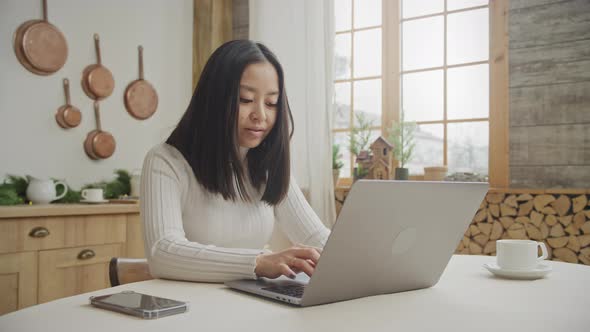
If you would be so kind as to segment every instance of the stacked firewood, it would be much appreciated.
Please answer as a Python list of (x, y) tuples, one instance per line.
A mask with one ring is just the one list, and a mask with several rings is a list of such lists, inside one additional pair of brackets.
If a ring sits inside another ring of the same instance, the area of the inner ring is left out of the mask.
[(528, 239), (545, 242), (549, 252), (549, 258), (553, 260), (590, 265), (590, 203), (586, 194), (577, 195), (525, 194), (509, 194), (493, 192), (487, 194), (474, 217), (473, 221), (466, 231), (456, 250), (459, 254), (475, 254), (496, 255), (496, 240), (503, 239)]

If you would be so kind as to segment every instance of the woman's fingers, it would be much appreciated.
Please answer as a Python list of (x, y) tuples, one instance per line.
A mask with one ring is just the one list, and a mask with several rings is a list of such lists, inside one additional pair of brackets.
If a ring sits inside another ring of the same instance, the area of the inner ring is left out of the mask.
[(319, 261), (320, 255), (320, 253), (314, 248), (308, 247), (310, 248), (294, 248), (293, 251), (294, 256), (301, 259), (305, 260), (309, 259), (310, 260), (315, 264)]
[(315, 270), (315, 269), (307, 260), (294, 257), (289, 263), (289, 266), (296, 269), (300, 270), (307, 274), (308, 276), (312, 276), (312, 275)]
[(297, 247), (304, 248), (310, 248), (315, 249), (321, 256), (323, 249), (323, 248), (316, 247), (304, 245), (305, 244), (297, 244)]
[(289, 265), (285, 264), (280, 264), (281, 275), (282, 274), (293, 279), (296, 277), (296, 273), (291, 269)]

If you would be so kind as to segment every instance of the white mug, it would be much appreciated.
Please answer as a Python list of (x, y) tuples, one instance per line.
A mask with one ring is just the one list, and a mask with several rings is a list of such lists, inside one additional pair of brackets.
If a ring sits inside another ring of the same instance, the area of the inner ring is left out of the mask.
[(102, 201), (104, 200), (103, 193), (103, 189), (99, 188), (94, 188), (90, 189), (86, 189), (82, 190), (81, 195), (86, 201)]
[[(541, 260), (545, 260), (548, 256), (548, 251), (544, 243), (530, 240), (499, 240), (496, 242), (497, 254), (497, 264), (500, 268), (510, 270), (530, 270), (535, 268)], [(538, 247), (541, 247), (542, 255), (538, 257)]]

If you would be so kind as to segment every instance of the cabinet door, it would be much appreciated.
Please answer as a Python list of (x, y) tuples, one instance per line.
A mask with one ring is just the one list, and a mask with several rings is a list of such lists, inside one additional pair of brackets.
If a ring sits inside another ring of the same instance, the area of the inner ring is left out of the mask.
[(43, 303), (49, 301), (60, 298), (79, 294), (109, 287), (108, 266), (109, 262), (112, 257), (120, 257), (123, 252), (123, 244), (109, 244), (105, 245), (89, 246), (73, 248), (43, 251), (39, 252), (39, 303)]
[(26, 253), (6, 254), (0, 255), (0, 315), (30, 306), (37, 303), (37, 252), (24, 252)]
[(126, 246), (127, 244), (126, 253), (125, 257), (132, 258), (145, 258), (144, 247), (143, 230), (143, 226), (141, 222), (139, 214), (129, 214), (127, 217), (127, 231), (126, 233), (127, 237)]

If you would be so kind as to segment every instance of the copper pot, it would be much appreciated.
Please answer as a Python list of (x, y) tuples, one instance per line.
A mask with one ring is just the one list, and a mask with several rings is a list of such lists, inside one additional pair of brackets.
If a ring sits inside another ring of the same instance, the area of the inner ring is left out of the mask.
[(57, 122), (61, 127), (65, 129), (69, 128), (73, 128), (79, 125), (81, 121), (81, 114), (80, 110), (76, 107), (71, 105), (70, 96), (69, 85), (69, 81), (66, 77), (63, 80), (64, 91), (66, 100), (66, 104), (60, 107), (56, 113), (55, 116)]
[(94, 101), (94, 107), (95, 117), (97, 129), (89, 132), (84, 143), (84, 149), (87, 155), (93, 160), (109, 158), (115, 151), (116, 147), (116, 143), (114, 138), (111, 134), (107, 132), (102, 130), (101, 125), (99, 106), (98, 101)]
[(143, 47), (138, 45), (139, 69), (139, 79), (135, 80), (128, 85), (125, 91), (124, 98), (124, 102), (126, 109), (130, 115), (139, 120), (143, 120), (152, 116), (156, 111), (158, 104), (158, 96), (156, 91), (152, 85), (148, 81), (144, 79), (143, 62)]
[(61, 31), (47, 20), (47, 5), (46, 0), (42, 0), (43, 12), (43, 20), (30, 20), (23, 23), (16, 31), (14, 35), (13, 45), (16, 56), (20, 63), (28, 70), (37, 75), (49, 75), (61, 69), (67, 60), (68, 52), (67, 43), (65, 37)]
[(102, 65), (100, 47), (100, 42), (98, 34), (94, 34), (95, 45), (95, 49), (97, 57), (97, 63), (88, 66), (84, 69), (81, 82), (82, 88), (89, 98), (96, 100), (104, 99), (112, 94), (115, 84), (113, 76), (109, 69)]

